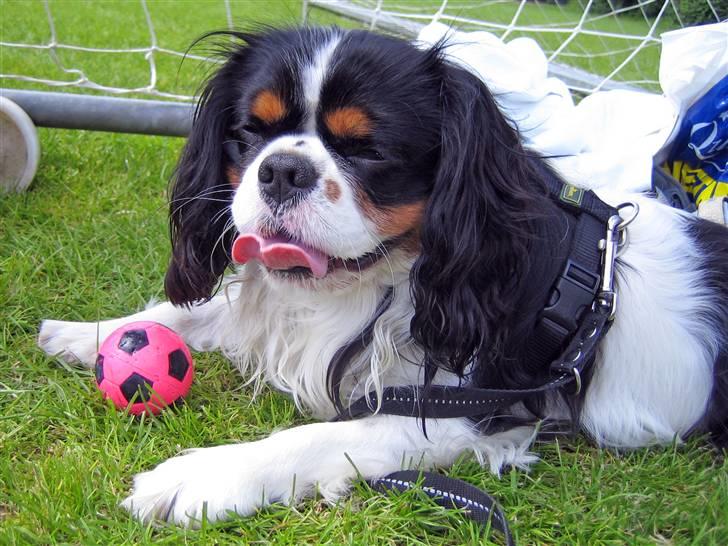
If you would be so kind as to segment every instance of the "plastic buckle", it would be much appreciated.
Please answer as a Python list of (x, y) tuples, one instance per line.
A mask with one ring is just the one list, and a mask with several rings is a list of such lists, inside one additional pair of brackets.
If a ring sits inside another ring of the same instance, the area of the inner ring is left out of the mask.
[(547, 307), (543, 311), (542, 318), (548, 320), (567, 332), (574, 332), (578, 326), (578, 321), (584, 309), (591, 307), (601, 280), (600, 276), (585, 269), (571, 260), (568, 260), (563, 271), (551, 293)]

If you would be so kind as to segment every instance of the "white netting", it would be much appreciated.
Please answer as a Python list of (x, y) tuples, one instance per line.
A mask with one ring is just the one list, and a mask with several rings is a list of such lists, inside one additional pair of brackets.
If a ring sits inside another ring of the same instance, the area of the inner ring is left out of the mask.
[(545, 52), (550, 63), (557, 68), (553, 73), (566, 81), (573, 90), (588, 93), (601, 89), (630, 85), (658, 91), (658, 77), (660, 33), (701, 23), (715, 23), (728, 18), (728, 0), (547, 0), (541, 1), (507, 0), (353, 0), (345, 2), (326, 0), (309, 0), (310, 4), (324, 7), (359, 18), (370, 28), (414, 35), (422, 25), (435, 21), (443, 23), (458, 30), (483, 30), (494, 34), (505, 41), (522, 36), (534, 38)]
[[(149, 45), (129, 48), (90, 47), (77, 44), (59, 43), (55, 20), (48, 0), (43, 0), (42, 4), (46, 16), (49, 33), (48, 43), (35, 44), (0, 41), (0, 47), (40, 51), (46, 51), (57, 68), (71, 78), (66, 80), (51, 79), (20, 74), (7, 74), (0, 67), (0, 78), (56, 87), (68, 87), (85, 88), (112, 94), (130, 94), (135, 93), (182, 100), (194, 100), (193, 96), (164, 91), (158, 88), (158, 73), (156, 60), (159, 54), (205, 62), (218, 62), (209, 58), (159, 46), (155, 27), (146, 0), (139, 0), (139, 4), (144, 16), (149, 38)], [(59, 55), (59, 51), (74, 51), (103, 54), (142, 54), (148, 65), (148, 84), (136, 87), (117, 87), (94, 81), (81, 68), (67, 67)], [(229, 0), (223, 0), (228, 28), (233, 28), (233, 19)]]
[[(80, 88), (111, 94), (137, 94), (181, 100), (194, 100), (195, 87), (183, 87), (174, 75), (183, 57), (210, 68), (213, 61), (197, 52), (185, 53), (185, 46), (206, 30), (224, 27), (233, 28), (236, 21), (265, 12), (267, 3), (250, 0), (221, 0), (201, 3), (183, 2), (99, 2), (87, 4), (43, 0), (38, 2), (4, 3), (6, 15), (0, 42), (0, 80), (14, 86)], [(529, 36), (536, 40), (555, 66), (575, 67), (573, 72), (559, 73), (574, 90), (588, 92), (624, 83), (657, 90), (660, 33), (697, 22), (716, 22), (728, 16), (728, 0), (552, 0), (548, 3), (522, 0), (303, 0), (302, 5), (288, 11), (287, 25), (300, 20), (300, 13), (314, 13), (313, 23), (335, 21), (330, 12), (355, 18), (360, 25), (413, 37), (422, 25), (437, 21), (465, 30), (487, 30), (506, 40), (520, 36)], [(118, 25), (111, 15), (105, 20), (105, 12), (115, 5), (128, 11), (131, 7), (139, 13), (129, 31), (140, 43), (124, 47), (81, 43), (65, 36), (63, 25), (57, 17), (70, 11), (96, 10), (94, 24)], [(214, 8), (219, 12), (214, 24), (202, 19), (198, 23), (216, 25), (186, 30), (191, 34), (175, 38), (177, 47), (167, 46), (168, 28), (161, 40), (158, 26), (169, 27), (169, 15), (154, 14), (162, 8), (206, 13)], [(111, 60), (97, 62), (102, 65), (93, 75), (75, 54), (97, 56), (107, 60), (111, 55), (143, 57), (144, 63), (130, 61), (117, 65)], [(37, 16), (15, 23), (7, 8), (19, 5), (36, 8)], [(19, 55), (45, 54), (46, 59), (27, 63), (17, 61)], [(7, 39), (6, 35), (26, 36), (30, 39)], [(41, 71), (35, 66), (49, 61), (50, 65)], [(131, 72), (120, 77), (118, 70)]]

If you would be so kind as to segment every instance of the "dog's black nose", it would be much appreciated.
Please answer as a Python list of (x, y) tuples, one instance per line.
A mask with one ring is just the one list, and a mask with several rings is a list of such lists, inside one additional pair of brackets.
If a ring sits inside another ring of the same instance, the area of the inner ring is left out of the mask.
[(298, 154), (282, 153), (269, 155), (261, 164), (258, 173), (260, 190), (277, 204), (281, 204), (290, 199), (297, 196), (302, 196), (314, 187), (318, 177), (315, 167), (308, 159)]

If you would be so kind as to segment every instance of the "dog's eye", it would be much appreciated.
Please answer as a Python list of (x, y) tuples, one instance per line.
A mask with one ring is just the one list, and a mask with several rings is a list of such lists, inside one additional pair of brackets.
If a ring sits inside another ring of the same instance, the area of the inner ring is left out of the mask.
[(255, 147), (259, 145), (265, 137), (265, 127), (256, 120), (252, 119), (238, 128), (236, 132), (238, 137), (236, 141), (238, 147), (239, 155), (242, 156), (249, 150), (251, 146)]
[(355, 157), (371, 161), (382, 161), (385, 159), (380, 152), (375, 149), (371, 148), (367, 148), (358, 151), (354, 155)]
[(383, 155), (374, 147), (366, 143), (358, 142), (353, 142), (343, 146), (342, 147), (342, 155), (349, 160), (383, 161), (384, 159)]
[(267, 126), (261, 120), (254, 116), (249, 116), (245, 122), (245, 123), (239, 126), (239, 131), (242, 136), (246, 137), (256, 138), (260, 136), (266, 132)]
[(246, 149), (245, 143), (239, 140), (232, 137), (230, 137), (223, 142), (223, 147), (225, 152), (229, 159), (235, 163), (239, 163)]

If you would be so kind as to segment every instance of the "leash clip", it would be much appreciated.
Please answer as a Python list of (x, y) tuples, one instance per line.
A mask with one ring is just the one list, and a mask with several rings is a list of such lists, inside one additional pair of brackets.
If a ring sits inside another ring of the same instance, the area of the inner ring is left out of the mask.
[(618, 211), (628, 207), (633, 209), (632, 214), (625, 220), (618, 214), (612, 216), (608, 219), (606, 237), (599, 242), (599, 247), (602, 252), (602, 280), (600, 288), (594, 303), (594, 311), (598, 310), (608, 313), (608, 320), (612, 321), (616, 315), (617, 303), (617, 294), (614, 288), (615, 261), (620, 251), (627, 243), (627, 235), (626, 228), (637, 216), (639, 212), (639, 205), (633, 201), (621, 204), (617, 207)]
[(613, 215), (608, 219), (606, 237), (599, 242), (599, 247), (602, 252), (602, 276), (600, 289), (594, 302), (595, 310), (600, 310), (608, 314), (608, 320), (612, 321), (616, 313), (617, 303), (617, 295), (614, 289), (614, 266), (617, 255), (620, 239), (619, 228), (622, 221), (620, 215)]

